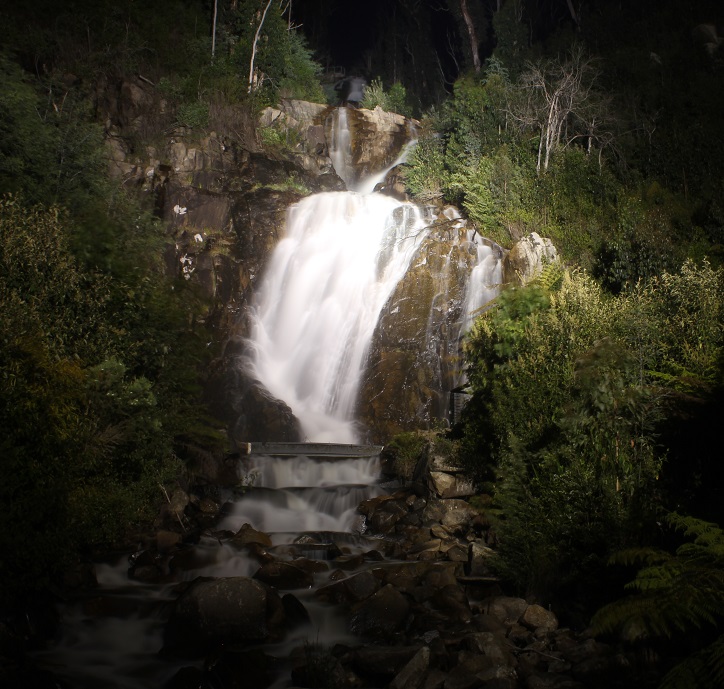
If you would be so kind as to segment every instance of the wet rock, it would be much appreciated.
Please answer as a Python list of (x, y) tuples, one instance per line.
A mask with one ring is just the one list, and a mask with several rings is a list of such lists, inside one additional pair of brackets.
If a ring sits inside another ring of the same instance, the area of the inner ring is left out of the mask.
[(312, 587), (314, 583), (314, 577), (309, 573), (291, 563), (280, 561), (273, 561), (263, 565), (254, 575), (253, 578), (262, 582), (279, 590), (307, 589)]
[(129, 578), (148, 583), (159, 583), (162, 579), (164, 575), (164, 562), (160, 555), (155, 551), (149, 550), (145, 550), (135, 554), (129, 558), (129, 565), (128, 574)]
[(435, 592), (432, 598), (432, 601), (436, 609), (443, 611), (447, 614), (454, 620), (467, 623), (472, 619), (472, 615), (467, 597), (463, 588), (457, 585), (448, 585)]
[(535, 673), (527, 678), (525, 685), (526, 689), (585, 689), (585, 685), (566, 675), (559, 675), (555, 673)]
[(389, 685), (389, 689), (418, 689), (421, 685), (424, 679), (430, 663), (430, 649), (427, 647), (422, 647), (395, 677)]
[(385, 638), (402, 628), (406, 622), (410, 607), (406, 598), (393, 587), (389, 583), (372, 596), (353, 608), (349, 624), (350, 631), (358, 635)]
[(390, 646), (377, 645), (373, 646), (365, 646), (355, 649), (350, 656), (350, 666), (361, 676), (380, 683), (387, 683), (400, 673), (422, 649), (418, 646)]
[(466, 640), (467, 647), (471, 650), (486, 657), (493, 666), (514, 666), (514, 658), (504, 636), (488, 632), (478, 632), (468, 636)]
[(447, 675), (444, 684), (444, 689), (476, 689), (483, 686), (483, 681), (477, 677), (477, 673), (471, 669), (462, 665), (458, 665)]
[(513, 667), (497, 666), (482, 671), (477, 673), (477, 677), (483, 682), (483, 686), (487, 689), (517, 689), (518, 685), (518, 676)]
[(506, 631), (508, 627), (495, 616), (487, 614), (477, 614), (471, 619), (476, 629), (482, 632), (490, 632), (496, 635), (505, 635)]
[(251, 544), (257, 544), (266, 547), (272, 547), (272, 540), (267, 534), (260, 532), (255, 529), (249, 524), (245, 522), (234, 535), (231, 540), (234, 545), (239, 546), (245, 546)]
[(202, 686), (203, 678), (203, 674), (201, 669), (194, 667), (182, 667), (163, 685), (163, 689), (198, 689), (199, 686)]
[(448, 560), (455, 562), (463, 562), (467, 563), (469, 555), (468, 552), (468, 547), (459, 543), (453, 543), (446, 548), (442, 549)]
[(247, 442), (250, 437), (260, 442), (272, 440), (280, 442), (298, 442), (304, 438), (298, 421), (288, 405), (275, 397), (262, 385), (256, 381), (249, 381), (245, 386), (241, 380), (242, 375), (239, 371), (238, 390), (238, 396), (234, 402), (235, 421), (231, 431), (232, 437), (236, 444)]
[(468, 571), (471, 576), (490, 576), (492, 572), (488, 564), (490, 560), (494, 555), (494, 550), (478, 540), (471, 543), (469, 553), (469, 564)]
[(378, 578), (368, 571), (364, 571), (352, 576), (319, 589), (316, 594), (318, 598), (331, 602), (338, 603), (356, 603), (364, 600), (370, 597), (380, 589), (381, 584)]
[(182, 537), (180, 533), (164, 530), (159, 530), (156, 534), (155, 538), (156, 542), (156, 549), (161, 553), (166, 553), (177, 547), (182, 542)]
[(219, 579), (197, 578), (177, 599), (166, 627), (164, 650), (175, 655), (196, 656), (208, 649), (221, 644), (239, 644), (267, 642), (281, 638), (286, 621), (282, 604), (278, 596), (272, 589), (261, 582), (245, 577), (232, 577)]
[(215, 655), (212, 660), (207, 662), (202, 683), (195, 686), (223, 687), (225, 689), (265, 689), (272, 684), (277, 670), (277, 660), (259, 650), (240, 651), (224, 650), (219, 655)]
[(287, 620), (290, 628), (310, 623), (310, 617), (308, 611), (298, 598), (292, 594), (287, 593), (282, 596), (282, 603)]
[(443, 689), (447, 677), (447, 673), (436, 669), (429, 672), (424, 681), (421, 689)]
[(527, 606), (521, 618), (521, 622), (527, 627), (534, 630), (553, 631), (558, 628), (558, 621), (556, 616), (553, 612), (549, 611), (537, 604)]

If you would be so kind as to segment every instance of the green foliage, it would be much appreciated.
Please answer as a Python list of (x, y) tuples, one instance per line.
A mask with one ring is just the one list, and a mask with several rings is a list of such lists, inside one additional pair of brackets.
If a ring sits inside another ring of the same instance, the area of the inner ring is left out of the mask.
[(423, 455), (428, 443), (428, 439), (424, 433), (410, 432), (406, 432), (397, 435), (386, 445), (384, 454), (387, 460), (392, 462), (392, 469), (391, 473), (408, 481), (412, 479), (416, 465)]
[[(252, 77), (252, 89), (254, 98), (259, 105), (277, 104), (279, 97), (299, 98), (325, 102), (325, 96), (319, 78), (321, 67), (314, 61), (302, 35), (289, 28), (287, 19), (283, 15), (284, 9), (277, 3), (272, 3), (264, 18), (254, 56), (254, 73)], [(255, 36), (267, 3), (261, 0), (240, 0), (233, 8), (229, 9), (224, 20), (225, 44), (221, 47), (220, 54), (226, 53), (241, 79), (248, 85), (250, 67)]]
[(182, 104), (177, 111), (177, 123), (182, 126), (188, 127), (194, 129), (202, 129), (208, 125), (209, 117), (209, 110), (208, 105), (202, 102)]
[[(594, 580), (612, 545), (639, 538), (663, 498), (660, 477), (666, 475), (667, 448), (658, 446), (661, 429), (693, 399), (705, 399), (711, 386), (720, 379), (724, 336), (722, 325), (722, 272), (687, 262), (677, 274), (668, 273), (615, 298), (606, 295), (589, 276), (575, 272), (548, 276), (537, 284), (504, 291), (477, 321), (465, 345), (473, 397), (465, 411), (464, 460), (470, 472), (484, 480), (497, 479), (495, 502), (501, 513), (499, 525), (501, 568), (522, 591), (548, 599), (563, 595), (561, 588)], [(682, 461), (669, 455), (668, 462)]]
[(102, 129), (90, 120), (90, 109), (77, 90), (49, 78), (41, 85), (30, 81), (18, 66), (0, 52), (0, 192), (22, 192), (30, 202), (61, 203), (75, 210), (100, 197), (103, 191)]
[(691, 635), (694, 631), (703, 629), (709, 632), (709, 641), (669, 671), (661, 685), (662, 689), (685, 687), (692, 689), (719, 686), (724, 682), (724, 638), (719, 632), (724, 613), (724, 532), (715, 524), (673, 513), (666, 516), (665, 522), (689, 539), (673, 552), (651, 548), (639, 548), (620, 551), (611, 557), (611, 564), (639, 567), (636, 577), (625, 586), (630, 595), (607, 605), (597, 612), (593, 619), (594, 629), (599, 633), (620, 632), (624, 639), (631, 641), (660, 637)]
[(407, 95), (405, 87), (398, 82), (393, 83), (388, 90), (386, 90), (381, 79), (377, 77), (365, 88), (364, 97), (360, 105), (364, 108), (371, 109), (378, 107), (385, 111), (392, 112), (407, 116), (412, 116), (412, 112), (407, 100)]
[(314, 60), (311, 52), (307, 46), (303, 35), (296, 30), (292, 30), (287, 33), (287, 44), (284, 69), (279, 85), (279, 95), (283, 97), (300, 99), (318, 103), (326, 103), (326, 97), (320, 81), (320, 77), (322, 70), (321, 65)]
[(469, 216), (480, 230), (483, 235), (503, 245), (509, 244), (511, 239), (510, 227), (515, 226), (523, 213), (523, 199), (526, 192), (526, 183), (523, 170), (509, 157), (507, 148), (504, 144), (491, 156), (483, 156), (478, 159), (477, 167), (467, 167), (451, 175), (448, 188), (453, 192), (457, 191), (463, 199), (462, 203)]
[(412, 152), (405, 178), (406, 184), (415, 198), (423, 202), (435, 200), (443, 196), (445, 171), (444, 164), (444, 152), (443, 145), (438, 137), (427, 135), (422, 137)]
[(75, 554), (114, 543), (137, 525), (153, 517), (162, 496), (162, 486), (175, 479), (180, 469), (179, 462), (195, 444), (210, 449), (221, 445), (199, 403), (198, 368), (208, 354), (205, 344), (189, 325), (197, 299), (180, 285), (172, 291), (161, 275), (153, 275), (154, 262), (141, 257), (153, 241), (133, 236), (132, 228), (117, 243), (140, 253), (130, 266), (114, 260), (108, 275), (87, 271), (70, 252), (71, 227), (65, 214), (56, 208), (26, 207), (19, 198), (7, 197), (0, 202), (0, 328), (3, 333), (0, 354), (0, 402), (3, 479), (0, 498), (4, 558), (1, 570), (4, 598), (29, 593), (46, 584)]

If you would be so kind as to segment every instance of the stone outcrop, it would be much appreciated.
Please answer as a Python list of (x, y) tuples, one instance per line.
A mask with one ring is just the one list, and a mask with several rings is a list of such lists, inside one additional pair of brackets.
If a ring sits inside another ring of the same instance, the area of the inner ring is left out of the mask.
[(540, 237), (536, 232), (532, 232), (514, 244), (503, 260), (503, 280), (505, 284), (516, 284), (523, 285), (535, 278), (541, 271), (545, 265), (555, 262), (558, 258), (556, 250), (550, 239)]
[(430, 427), (438, 419), (446, 419), (449, 406), (449, 391), (455, 388), (462, 376), (462, 364), (459, 339), (464, 316), (463, 309), (468, 278), (477, 261), (477, 250), (463, 221), (458, 218), (448, 219), (443, 212), (431, 219), (431, 231), (423, 241), (407, 273), (397, 286), (381, 315), (370, 349), (365, 378), (361, 390), (358, 417), (369, 428), (371, 442), (383, 442), (403, 431)]

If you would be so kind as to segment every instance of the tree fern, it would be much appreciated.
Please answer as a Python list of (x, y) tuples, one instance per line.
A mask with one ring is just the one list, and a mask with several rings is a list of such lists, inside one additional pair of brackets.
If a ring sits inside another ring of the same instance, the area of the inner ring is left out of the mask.
[[(716, 524), (672, 513), (665, 519), (668, 524), (693, 540), (682, 544), (673, 555), (664, 551), (653, 549), (639, 549), (622, 551), (611, 558), (612, 564), (641, 565), (635, 579), (625, 586), (633, 594), (601, 609), (593, 618), (594, 628), (600, 633), (619, 631), (624, 639), (633, 641), (647, 638), (664, 637), (668, 638), (705, 628), (716, 630), (724, 617), (724, 533)], [(724, 636), (719, 636), (713, 643), (695, 652), (670, 671), (663, 680), (662, 689), (691, 689), (724, 686)]]

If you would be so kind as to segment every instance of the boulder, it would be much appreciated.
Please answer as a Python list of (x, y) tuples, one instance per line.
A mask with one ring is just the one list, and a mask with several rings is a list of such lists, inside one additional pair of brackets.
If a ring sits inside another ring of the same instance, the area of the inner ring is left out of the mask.
[(558, 628), (558, 621), (556, 616), (553, 612), (548, 610), (537, 604), (534, 604), (527, 607), (521, 618), (521, 622), (530, 629), (537, 630), (542, 630), (546, 632), (553, 631)]
[(441, 521), (442, 525), (454, 530), (468, 525), (477, 514), (476, 510), (469, 506), (466, 501), (457, 499), (440, 500), (444, 511)]
[(279, 640), (285, 631), (286, 620), (282, 603), (278, 595), (269, 587), (261, 582), (245, 577), (230, 577), (217, 579), (197, 578), (176, 600), (165, 630), (164, 650), (174, 655), (195, 656), (220, 645), (261, 643)]
[(389, 689), (419, 689), (424, 679), (430, 663), (430, 649), (427, 647), (422, 647), (396, 676), (389, 685)]
[(254, 575), (253, 578), (279, 590), (307, 589), (312, 587), (314, 583), (314, 577), (309, 573), (291, 563), (280, 561), (274, 561), (263, 564)]
[(474, 484), (468, 479), (444, 472), (440, 471), (431, 471), (429, 475), (430, 479), (431, 489), (441, 498), (452, 498), (472, 496), (476, 493)]
[(251, 544), (257, 544), (266, 547), (271, 547), (272, 543), (271, 538), (266, 534), (256, 530), (249, 523), (244, 523), (232, 538), (231, 541), (234, 545), (242, 547)]
[(505, 624), (510, 625), (517, 623), (528, 607), (528, 603), (523, 599), (504, 596), (498, 596), (486, 600), (483, 605), (484, 612), (495, 617)]
[(549, 238), (541, 238), (535, 231), (515, 243), (503, 261), (503, 282), (522, 285), (526, 284), (539, 274), (545, 265), (557, 261), (557, 251)]
[(470, 544), (469, 555), (469, 563), (468, 568), (470, 576), (475, 577), (483, 577), (491, 575), (491, 570), (488, 563), (494, 555), (493, 549), (485, 545), (480, 541), (474, 541)]
[(380, 683), (386, 684), (401, 672), (422, 649), (418, 646), (396, 646), (371, 645), (360, 647), (354, 650), (350, 657), (350, 664), (354, 671), (360, 675)]
[(388, 584), (372, 596), (353, 608), (349, 626), (352, 632), (361, 636), (369, 636), (379, 638), (386, 638), (403, 627), (406, 621), (410, 610), (410, 606), (406, 598), (392, 586)]

